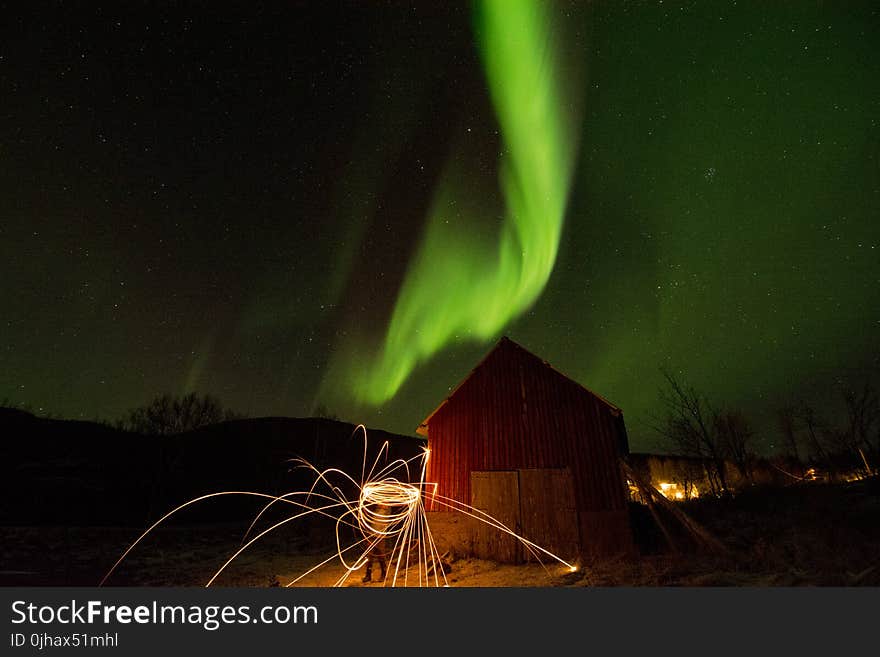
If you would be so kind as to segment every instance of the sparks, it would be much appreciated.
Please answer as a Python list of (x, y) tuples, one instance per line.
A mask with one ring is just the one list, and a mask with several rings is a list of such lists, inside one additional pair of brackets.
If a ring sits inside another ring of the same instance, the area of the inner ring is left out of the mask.
[[(245, 532), (241, 544), (214, 573), (204, 586), (209, 587), (244, 552), (266, 535), (283, 526), (313, 514), (335, 519), (336, 550), (331, 555), (289, 581), (286, 586), (293, 586), (311, 573), (334, 562), (343, 566), (343, 574), (335, 581), (334, 586), (345, 586), (352, 574), (367, 565), (372, 550), (382, 541), (393, 546), (389, 553), (383, 586), (449, 587), (446, 572), (428, 522), (425, 500), (430, 499), (432, 503), (475, 519), (515, 538), (543, 565), (544, 559), (555, 560), (573, 573), (579, 568), (517, 533), (487, 513), (456, 500), (438, 494), (435, 484), (424, 481), (429, 450), (409, 459), (396, 459), (380, 468), (383, 455), (387, 461), (389, 444), (385, 441), (367, 472), (367, 430), (362, 424), (355, 430), (363, 432), (364, 458), (360, 482), (339, 468), (319, 469), (304, 459), (294, 459), (295, 464), (312, 472), (313, 480), (309, 489), (292, 491), (278, 496), (253, 491), (221, 491), (197, 497), (169, 511), (142, 533), (123, 553), (99, 583), (102, 587), (134, 548), (161, 524), (182, 510), (204, 501), (225, 496), (249, 496), (266, 501)], [(292, 507), (291, 514), (257, 533), (253, 533), (261, 517), (277, 503)], [(350, 500), (343, 490), (356, 487), (357, 495)], [(414, 484), (410, 473), (414, 470), (418, 472)], [(352, 532), (362, 537), (355, 539), (347, 538)]]

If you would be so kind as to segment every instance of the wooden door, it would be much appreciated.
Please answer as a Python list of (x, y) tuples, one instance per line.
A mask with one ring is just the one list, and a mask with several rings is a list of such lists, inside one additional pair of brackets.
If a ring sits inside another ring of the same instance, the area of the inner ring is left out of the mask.
[[(579, 552), (579, 535), (572, 474), (568, 468), (559, 469), (523, 469), (518, 471), (518, 483), (520, 499), (520, 515), (521, 533), (523, 537), (562, 558), (568, 560), (575, 559)], [(527, 560), (541, 559), (546, 561), (546, 555), (539, 553), (535, 556), (526, 548), (523, 553)]]
[[(474, 552), (477, 557), (507, 563), (520, 563), (522, 554), (520, 541), (491, 523), (501, 523), (515, 533), (520, 533), (520, 511), (519, 478), (516, 470), (507, 471), (471, 471), (471, 505), (477, 510), (474, 514), (483, 520), (474, 522)], [(493, 520), (481, 516), (479, 512), (488, 514)]]

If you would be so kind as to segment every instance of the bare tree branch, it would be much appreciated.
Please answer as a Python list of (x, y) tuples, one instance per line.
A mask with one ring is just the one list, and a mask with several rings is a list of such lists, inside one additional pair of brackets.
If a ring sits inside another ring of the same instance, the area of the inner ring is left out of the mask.
[(161, 395), (145, 406), (130, 410), (117, 424), (122, 429), (148, 435), (173, 435), (193, 430), (201, 427), (237, 418), (241, 416), (224, 408), (218, 399), (209, 395), (200, 396), (195, 393), (190, 393), (181, 397), (173, 397), (168, 394)]

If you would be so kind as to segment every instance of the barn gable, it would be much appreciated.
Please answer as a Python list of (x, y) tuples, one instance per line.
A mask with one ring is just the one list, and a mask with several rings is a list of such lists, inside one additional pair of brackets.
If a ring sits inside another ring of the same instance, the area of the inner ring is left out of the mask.
[[(504, 335), (496, 345), (452, 391), (449, 396), (422, 421), (416, 429), (416, 433), (423, 436), (428, 436), (427, 427), (433, 417), (454, 397), (460, 393), (464, 395), (468, 394), (468, 386), (486, 369), (492, 370), (499, 367), (497, 361), (507, 359), (520, 361), (530, 369), (536, 369), (542, 367), (557, 377), (559, 385), (576, 387), (608, 407), (609, 411), (616, 416), (621, 414), (621, 410), (605, 398), (590, 390), (563, 374), (546, 361), (540, 358), (509, 338)], [(629, 449), (623, 444), (624, 452)]]

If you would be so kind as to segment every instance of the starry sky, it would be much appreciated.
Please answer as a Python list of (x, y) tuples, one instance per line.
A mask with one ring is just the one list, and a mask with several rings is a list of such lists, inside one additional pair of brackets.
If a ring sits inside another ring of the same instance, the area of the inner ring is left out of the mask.
[[(826, 399), (836, 387), (879, 373), (880, 335), (880, 10), (874, 2), (735, 2), (546, 3), (552, 74), (560, 89), (545, 112), (565, 130), (530, 137), (570, 144), (571, 159), (551, 172), (566, 179), (556, 255), (537, 294), (500, 326), (462, 327), (413, 363), (388, 399), (359, 395), (356, 386), (385, 342), (404, 291), (413, 286), (438, 295), (423, 279), (448, 270), (478, 242), (492, 246), (504, 233), (505, 191), (499, 175), (518, 150), (497, 98), (518, 77), (492, 82), (485, 35), (469, 3), (356, 2), (226, 3), (4, 3), (0, 30), (0, 400), (64, 417), (111, 419), (161, 393), (203, 392), (249, 415), (312, 415), (319, 406), (342, 419), (409, 434), (503, 334), (623, 408), (633, 450), (650, 448), (661, 366), (680, 373), (717, 403), (743, 409), (758, 428), (762, 447), (774, 444), (773, 409), (789, 401)], [(440, 198), (455, 204), (456, 239), (433, 243), (431, 225)], [(429, 304), (417, 315), (433, 324)]]

